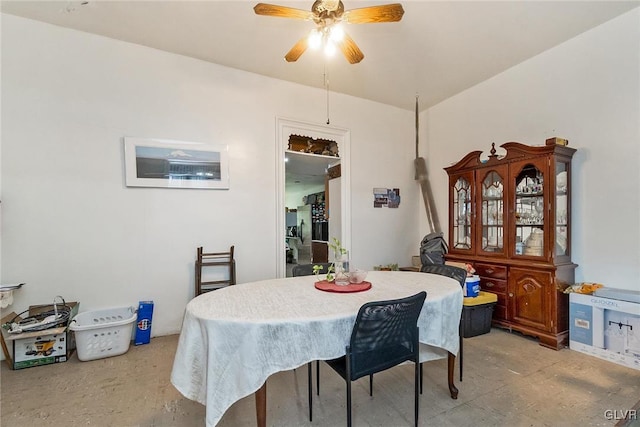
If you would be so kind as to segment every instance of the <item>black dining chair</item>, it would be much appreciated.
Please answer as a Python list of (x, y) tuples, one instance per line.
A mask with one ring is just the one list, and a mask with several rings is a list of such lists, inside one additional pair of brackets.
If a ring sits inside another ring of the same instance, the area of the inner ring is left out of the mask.
[(418, 388), (419, 378), (419, 335), (417, 321), (426, 298), (426, 292), (422, 291), (415, 295), (399, 299), (366, 303), (359, 309), (345, 356), (325, 362), (346, 381), (347, 416), (347, 423), (348, 427), (352, 426), (351, 401), (351, 382), (368, 375), (370, 380), (370, 395), (372, 395), (372, 377), (374, 373), (381, 372), (406, 361), (413, 361), (415, 365), (414, 384), (414, 425), (418, 426), (419, 400), (419, 392)]
[[(318, 263), (316, 264), (298, 264), (293, 267), (292, 272), (292, 276), (296, 277), (301, 276), (308, 276), (314, 274), (313, 267), (318, 264), (321, 267), (320, 274), (326, 274), (331, 263)], [(309, 418), (312, 422), (312, 362), (308, 362), (308, 388), (309, 410)], [(316, 361), (316, 381), (318, 389), (316, 393), (319, 393), (319, 361)]]
[[(447, 265), (437, 265), (426, 264), (421, 266), (421, 272), (436, 274), (452, 278), (458, 281), (463, 289), (464, 289), (467, 276), (467, 271), (464, 269), (459, 267)], [(459, 359), (460, 381), (462, 381), (463, 371), (463, 346), (464, 326), (461, 318), (459, 329)], [(422, 364), (420, 370), (420, 389), (422, 393)]]

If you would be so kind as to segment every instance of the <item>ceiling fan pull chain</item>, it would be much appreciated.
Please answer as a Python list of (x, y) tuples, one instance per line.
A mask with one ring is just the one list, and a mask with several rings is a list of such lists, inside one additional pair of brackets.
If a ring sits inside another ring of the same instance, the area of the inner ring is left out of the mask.
[(324, 82), (326, 90), (326, 102), (327, 108), (326, 106), (327, 116), (327, 120), (326, 124), (329, 125), (330, 123), (329, 101), (329, 83), (326, 63), (325, 61), (324, 70)]

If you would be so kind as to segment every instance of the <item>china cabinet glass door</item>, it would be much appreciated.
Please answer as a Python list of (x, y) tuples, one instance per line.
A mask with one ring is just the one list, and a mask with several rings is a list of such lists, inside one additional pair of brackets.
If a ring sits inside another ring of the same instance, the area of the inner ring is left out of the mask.
[(555, 246), (554, 250), (557, 257), (570, 256), (570, 250), (569, 246), (570, 238), (568, 225), (570, 220), (569, 216), (570, 212), (569, 205), (569, 185), (568, 181), (569, 167), (569, 163), (563, 162), (556, 162), (555, 167)]
[(505, 203), (504, 178), (506, 175), (506, 167), (499, 167), (489, 171), (482, 177), (481, 186), (479, 194), (480, 220), (481, 239), (479, 242), (481, 252), (489, 254), (503, 254), (505, 241), (504, 236), (504, 221)]
[(545, 186), (544, 165), (531, 162), (523, 165), (515, 176), (515, 228), (514, 255), (519, 256), (526, 256), (541, 257), (545, 255), (545, 218), (547, 210), (545, 203), (545, 190), (549, 186)]
[(468, 177), (458, 177), (452, 189), (452, 200), (453, 206), (452, 213), (454, 217), (452, 218), (453, 230), (452, 237), (453, 235), (452, 249), (466, 250), (470, 250), (472, 240), (471, 236), (472, 206), (472, 188)]

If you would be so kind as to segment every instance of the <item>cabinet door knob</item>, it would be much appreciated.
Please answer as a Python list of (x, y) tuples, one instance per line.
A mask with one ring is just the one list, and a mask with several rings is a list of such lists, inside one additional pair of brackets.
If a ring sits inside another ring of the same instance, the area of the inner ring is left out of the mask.
[(513, 293), (509, 293), (509, 297), (513, 297)]

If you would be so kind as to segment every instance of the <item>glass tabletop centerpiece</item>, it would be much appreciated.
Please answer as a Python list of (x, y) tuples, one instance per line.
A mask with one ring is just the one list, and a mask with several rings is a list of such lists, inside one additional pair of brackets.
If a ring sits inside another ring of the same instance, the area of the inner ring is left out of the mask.
[[(327, 270), (326, 277), (326, 282), (332, 282), (339, 286), (345, 286), (349, 284), (349, 252), (342, 245), (339, 239), (334, 237), (328, 245), (331, 249), (333, 253), (333, 261)], [(313, 265), (313, 271), (316, 276), (317, 281), (320, 281), (320, 273), (323, 267), (319, 265)]]

